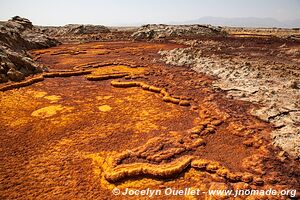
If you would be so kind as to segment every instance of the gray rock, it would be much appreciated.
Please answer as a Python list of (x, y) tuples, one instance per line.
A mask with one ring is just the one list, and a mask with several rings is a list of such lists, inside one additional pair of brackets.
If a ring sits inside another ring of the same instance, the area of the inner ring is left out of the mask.
[(208, 36), (221, 36), (225, 35), (225, 32), (222, 32), (221, 28), (212, 26), (210, 25), (176, 25), (154, 24), (149, 24), (143, 26), (137, 30), (137, 31), (132, 34), (132, 38), (135, 40), (156, 40), (175, 37), (187, 37)]
[(25, 78), (24, 74), (19, 71), (11, 69), (7, 72), (7, 74), (8, 78), (13, 81), (21, 81), (25, 79)]
[(27, 50), (34, 49), (51, 47), (60, 43), (56, 40), (44, 35), (41, 30), (36, 27), (27, 19), (16, 16), (6, 22), (0, 23), (0, 57), (1, 69), (0, 67), (1, 78), (0, 82), (7, 82), (8, 80), (15, 81), (19, 81), (24, 80), (25, 76), (35, 73), (40, 73), (42, 68), (30, 58), (26, 52)]
[(63, 41), (68, 38), (70, 40), (74, 39), (79, 38), (83, 39), (85, 35), (86, 36), (92, 40), (101, 38), (101, 34), (106, 33), (111, 33), (111, 30), (105, 26), (99, 25), (93, 25), (73, 24), (69, 24), (69, 25), (54, 27), (56, 26), (49, 27), (45, 26), (41, 27), (39, 27), (45, 35), (47, 35), (51, 37), (56, 38)]
[(6, 74), (7, 72), (3, 66), (0, 66), (0, 74)]
[(7, 76), (4, 74), (0, 74), (0, 83), (4, 83), (8, 81), (9, 80)]
[(300, 89), (300, 83), (297, 81), (293, 80), (292, 79), (289, 83), (290, 88), (295, 89)]

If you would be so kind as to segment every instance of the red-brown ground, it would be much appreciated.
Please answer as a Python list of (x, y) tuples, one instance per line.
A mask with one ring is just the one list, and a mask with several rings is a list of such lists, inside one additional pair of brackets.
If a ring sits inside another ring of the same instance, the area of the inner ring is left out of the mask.
[[(212, 78), (183, 67), (172, 67), (159, 62), (158, 51), (176, 48), (181, 45), (132, 42), (95, 42), (82, 44), (70, 44), (32, 52), (37, 60), (50, 68), (50, 72), (59, 72), (91, 70), (91, 75), (46, 78), (42, 81), (26, 87), (1, 92), (0, 97), (1, 108), (0, 113), (0, 155), (1, 159), (0, 176), (1, 180), (0, 197), (4, 199), (121, 199), (126, 197), (113, 195), (111, 191), (115, 186), (123, 190), (127, 187), (141, 189), (151, 188), (155, 189), (169, 187), (181, 189), (188, 187), (198, 188), (202, 191), (221, 188), (284, 189), (299, 189), (299, 162), (291, 160), (283, 155), (281, 151), (272, 146), (269, 137), (271, 126), (250, 115), (250, 109), (257, 105), (226, 98), (224, 92), (214, 91), (211, 86)], [(125, 82), (136, 82), (158, 87), (161, 92), (153, 92), (138, 86), (122, 88), (111, 86), (111, 79), (95, 81), (86, 80), (88, 76), (96, 77), (126, 72), (126, 76), (116, 79)], [(163, 166), (171, 166), (178, 167), (181, 161), (187, 157), (192, 159), (182, 168), (167, 173)], [(183, 101), (188, 101), (189, 106), (181, 106), (175, 103), (165, 102), (166, 96)], [(197, 164), (201, 159), (218, 166), (215, 171), (207, 167), (201, 168)], [(197, 199), (210, 198), (207, 194), (192, 197)], [(156, 196), (155, 198), (173, 199), (174, 196)], [(254, 179), (247, 182), (242, 178), (248, 175)], [(149, 172), (140, 172), (142, 168), (149, 168)], [(163, 95), (160, 89), (165, 89), (168, 95)], [(199, 126), (203, 127), (199, 132), (193, 130)], [(221, 172), (216, 170), (225, 170), (226, 174), (222, 177)], [(130, 173), (135, 166), (139, 172)], [(193, 144), (201, 139), (203, 143)], [(129, 150), (128, 156), (121, 156)], [(113, 174), (120, 169), (122, 173)]]

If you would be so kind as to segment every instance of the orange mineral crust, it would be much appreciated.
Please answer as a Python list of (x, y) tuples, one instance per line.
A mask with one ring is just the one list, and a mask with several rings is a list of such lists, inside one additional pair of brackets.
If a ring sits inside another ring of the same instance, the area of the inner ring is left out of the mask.
[[(93, 42), (81, 44), (66, 44), (43, 50), (31, 51), (37, 61), (49, 67), (50, 71), (30, 77), (21, 82), (0, 85), (0, 155), (1, 159), (0, 176), (1, 181), (0, 198), (5, 199), (125, 199), (129, 197), (113, 194), (111, 190), (116, 187), (123, 191), (127, 188), (134, 189), (192, 188), (207, 191), (211, 189), (295, 189), (299, 190), (299, 162), (284, 155), (281, 150), (273, 146), (270, 137), (272, 126), (251, 115), (250, 110), (259, 106), (244, 101), (228, 99), (223, 91), (213, 89), (212, 84), (213, 78), (184, 67), (167, 65), (160, 61), (157, 52), (161, 50), (170, 50), (183, 46), (169, 43), (121, 42)], [(213, 197), (204, 192), (199, 195), (177, 196), (176, 199), (227, 199), (220, 196)], [(174, 196), (158, 195), (152, 199), (174, 199)], [(264, 199), (284, 199), (288, 197), (269, 196)], [(240, 199), (260, 199), (260, 196), (254, 197), (241, 196)], [(148, 198), (139, 196), (130, 196), (131, 199)]]

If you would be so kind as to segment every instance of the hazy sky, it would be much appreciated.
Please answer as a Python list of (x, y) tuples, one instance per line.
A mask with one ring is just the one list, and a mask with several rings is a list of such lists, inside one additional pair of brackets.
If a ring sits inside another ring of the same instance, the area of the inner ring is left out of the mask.
[(184, 21), (193, 20), (204, 16), (223, 17), (271, 17), (279, 20), (283, 20), (300, 18), (300, 0), (0, 0), (0, 20), (6, 20), (16, 15), (28, 18), (36, 25), (62, 25), (72, 23), (87, 23), (94, 24), (115, 25), (145, 23), (166, 23), (174, 21)]

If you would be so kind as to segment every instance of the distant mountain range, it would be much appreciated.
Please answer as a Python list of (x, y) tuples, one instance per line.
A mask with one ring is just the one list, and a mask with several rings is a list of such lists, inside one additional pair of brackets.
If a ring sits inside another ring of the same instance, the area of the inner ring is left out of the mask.
[(208, 24), (222, 26), (243, 27), (253, 27), (260, 28), (258, 27), (267, 28), (277, 27), (280, 28), (299, 28), (300, 26), (300, 19), (290, 20), (280, 21), (273, 18), (258, 18), (254, 17), (236, 18), (211, 17), (202, 17), (195, 20), (186, 21), (182, 22), (169, 22), (172, 24)]

